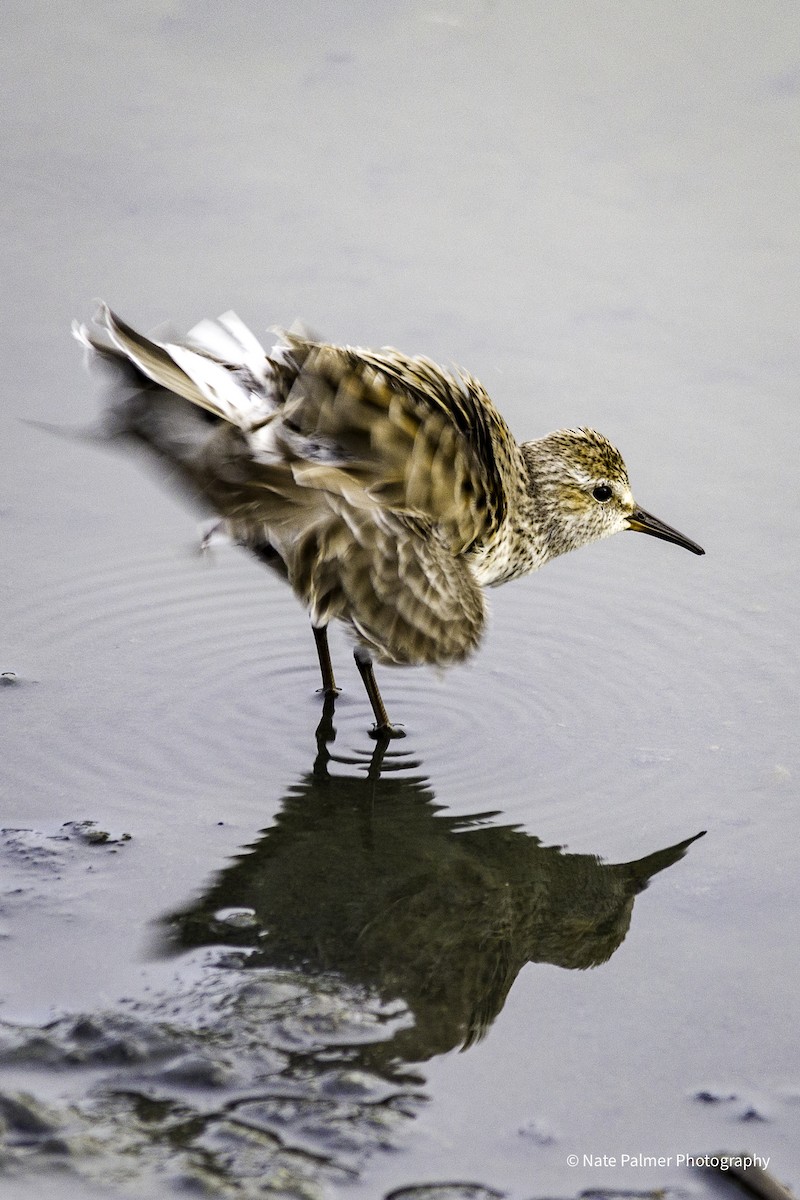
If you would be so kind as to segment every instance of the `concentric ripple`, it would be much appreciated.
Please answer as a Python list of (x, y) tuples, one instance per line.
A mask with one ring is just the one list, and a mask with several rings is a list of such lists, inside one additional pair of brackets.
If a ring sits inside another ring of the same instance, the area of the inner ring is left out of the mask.
[[(20, 701), (5, 707), (25, 725), (5, 774), (24, 786), (79, 788), (89, 781), (141, 794), (228, 787), (260, 789), (310, 767), (318, 750), (314, 733), (321, 714), (318, 669), (307, 617), (283, 582), (239, 552), (229, 548), (207, 563), (193, 556), (147, 555), (112, 562), (103, 570), (42, 584), (35, 602), (15, 623), (28, 659), (16, 662), (39, 686), (9, 689)], [(393, 747), (397, 768), (417, 763), (443, 802), (467, 810), (496, 808), (518, 814), (547, 803), (584, 803), (587, 792), (611, 802), (623, 768), (644, 772), (679, 763), (687, 743), (716, 741), (727, 716), (751, 701), (759, 647), (752, 642), (753, 664), (742, 663), (740, 691), (711, 666), (718, 644), (742, 620), (735, 606), (722, 614), (685, 587), (666, 592), (660, 582), (630, 575), (635, 601), (622, 602), (627, 581), (605, 590), (588, 570), (553, 570), (490, 594), (491, 620), (483, 647), (471, 663), (446, 671), (381, 669), (378, 676), (389, 713), (408, 735)], [(374, 745), (367, 734), (373, 720), (343, 630), (332, 630), (331, 645), (341, 694), (335, 708), (336, 753), (366, 763)]]
[(405, 672), (393, 694), (391, 684), (384, 689), (391, 712), (407, 713), (414, 727), (414, 743), (440, 794), (448, 803), (492, 805), (521, 817), (554, 805), (562, 815), (579, 808), (584, 829), (587, 808), (612, 817), (620, 797), (640, 790), (643, 797), (666, 774), (690, 796), (698, 787), (690, 772), (698, 757), (716, 750), (744, 709), (753, 708), (755, 680), (765, 694), (778, 682), (765, 674), (778, 656), (766, 652), (761, 636), (747, 640), (733, 679), (724, 666), (732, 644), (741, 643), (743, 616), (736, 598), (720, 602), (720, 596), (684, 586), (666, 587), (663, 577), (638, 575), (635, 563), (608, 587), (608, 576), (593, 576), (590, 564), (564, 564), (490, 594), (491, 623), (482, 649), (471, 663), (438, 678), (431, 672)]
[(110, 565), (107, 570), (44, 587), (17, 624), (39, 686), (28, 689), (25, 719), (31, 732), (11, 766), (20, 781), (53, 784), (53, 773), (67, 786), (92, 778), (138, 791), (195, 789), (201, 784), (258, 783), (286, 762), (290, 749), (289, 730), (299, 727), (308, 732), (310, 759), (318, 705), (312, 701), (318, 673), (307, 620), (287, 588), (241, 555), (227, 552), (210, 566), (191, 557), (143, 557)]

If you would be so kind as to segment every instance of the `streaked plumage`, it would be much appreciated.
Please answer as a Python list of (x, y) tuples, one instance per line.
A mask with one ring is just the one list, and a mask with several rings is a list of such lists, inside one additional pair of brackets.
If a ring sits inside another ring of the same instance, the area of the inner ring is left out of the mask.
[[(197, 325), (185, 339), (143, 337), (101, 305), (93, 330), (75, 325), (77, 339), (117, 364), (140, 391), (116, 411), (120, 429), (141, 439), (179, 469), (185, 481), (219, 513), (233, 539), (282, 572), (309, 611), (314, 625), (326, 691), (335, 688), (324, 631), (331, 619), (343, 620), (357, 638), (356, 656), (380, 729), (391, 730), (372, 673), (370, 655), (385, 663), (446, 665), (463, 660), (478, 646), (485, 621), (484, 586), (493, 586), (537, 569), (554, 556), (626, 528), (640, 529), (702, 553), (695, 544), (636, 507), (621, 454), (601, 435), (590, 429), (565, 430), (519, 445), (479, 382), (465, 372), (449, 373), (428, 360), (386, 349), (376, 353), (326, 344), (289, 333), (267, 354), (234, 313)], [(211, 425), (197, 410), (213, 416)]]

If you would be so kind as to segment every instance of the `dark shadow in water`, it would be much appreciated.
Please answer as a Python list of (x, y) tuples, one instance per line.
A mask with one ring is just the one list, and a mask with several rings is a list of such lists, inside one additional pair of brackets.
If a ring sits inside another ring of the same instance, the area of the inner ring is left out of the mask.
[(406, 1004), (415, 1022), (379, 1047), (382, 1061), (420, 1062), (458, 1046), (466, 1048), (484, 1035), (501, 1010), (520, 969), (528, 962), (544, 962), (570, 969), (585, 969), (606, 962), (627, 936), (635, 898), (655, 874), (676, 863), (702, 833), (629, 863), (607, 864), (594, 855), (566, 853), (513, 826), (489, 824), (496, 811), (458, 817), (444, 814), (425, 776), (398, 773), (419, 767), (406, 753), (378, 744), (369, 759), (347, 759), (331, 755), (333, 707), (330, 701), (317, 734), (317, 754), (311, 770), (288, 793), (273, 826), (231, 863), (191, 906), (163, 919), (166, 944), (176, 951), (224, 942), (248, 949), (248, 967), (299, 968), (312, 975), (332, 974)]
[[(408, 753), (379, 743), (371, 755), (333, 758), (330, 704), (320, 727), (313, 768), (288, 792), (274, 825), (224, 870), (194, 905), (159, 922), (160, 939), (173, 951), (213, 945), (221, 950), (191, 956), (166, 990), (94, 1012), (65, 1014), (43, 1026), (0, 1023), (0, 1164), (17, 1173), (68, 1170), (82, 1179), (159, 1197), (182, 1187), (196, 1193), (260, 1200), (265, 1195), (315, 1195), (358, 1181), (371, 1155), (403, 1145), (412, 1120), (426, 1100), (425, 1079), (412, 1065), (479, 1039), (499, 1013), (520, 969), (529, 960), (582, 969), (607, 961), (626, 936), (635, 898), (654, 874), (679, 860), (693, 839), (619, 866), (547, 846), (518, 828), (490, 823), (497, 813), (448, 816)], [(32, 1087), (3, 1091), (3, 1073), (34, 1067)], [(454, 1200), (498, 1193), (471, 1183), (447, 1187)]]

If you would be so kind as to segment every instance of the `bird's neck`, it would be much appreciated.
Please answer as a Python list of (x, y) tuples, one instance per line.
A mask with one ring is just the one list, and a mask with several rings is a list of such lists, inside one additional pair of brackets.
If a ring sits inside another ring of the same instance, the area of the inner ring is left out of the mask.
[(569, 480), (563, 457), (558, 448), (558, 432), (536, 441), (523, 443), (520, 447), (525, 465), (527, 498), (539, 561), (539, 565), (591, 541), (582, 522), (575, 519), (574, 505), (567, 503), (568, 488), (564, 486)]
[(507, 473), (506, 510), (502, 521), (493, 536), (473, 553), (471, 566), (480, 583), (485, 586), (495, 586), (530, 573), (544, 565), (552, 555), (541, 514), (539, 499), (525, 444), (516, 447), (514, 468)]

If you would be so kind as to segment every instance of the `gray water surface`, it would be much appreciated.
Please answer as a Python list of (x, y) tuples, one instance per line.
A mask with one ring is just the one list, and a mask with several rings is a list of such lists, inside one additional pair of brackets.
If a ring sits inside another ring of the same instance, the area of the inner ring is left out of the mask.
[[(711, 1193), (712, 1179), (682, 1166), (678, 1156), (750, 1150), (787, 1184), (800, 1187), (800, 1059), (797, 1048), (797, 522), (798, 17), (793, 4), (520, 4), (458, 0), (338, 4), (91, 2), (7, 5), (2, 43), (3, 381), (0, 446), (2, 580), (0, 832), (0, 1194), (12, 1197), (165, 1196), (187, 1188), (222, 1196), (570, 1197), (586, 1189)], [(134, 458), (24, 424), (21, 418), (82, 428), (100, 403), (68, 328), (100, 295), (140, 328), (234, 310), (258, 333), (300, 317), (334, 341), (398, 347), (464, 366), (481, 378), (520, 439), (566, 425), (592, 424), (622, 448), (639, 503), (706, 546), (703, 560), (651, 539), (616, 537), (491, 593), (492, 625), (475, 660), (452, 671), (383, 671), (384, 699), (408, 735), (380, 757), (346, 638), (331, 638), (342, 695), (323, 715), (309, 622), (281, 582), (232, 547), (199, 555), (196, 516)]]

